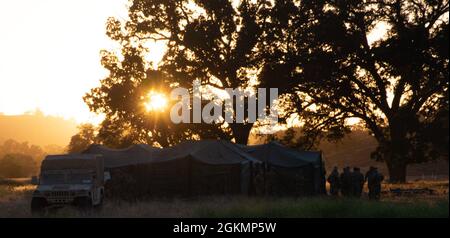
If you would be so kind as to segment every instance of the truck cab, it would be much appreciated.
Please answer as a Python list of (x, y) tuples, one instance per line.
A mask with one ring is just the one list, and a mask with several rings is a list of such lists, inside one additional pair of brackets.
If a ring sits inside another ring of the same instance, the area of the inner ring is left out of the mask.
[(98, 206), (102, 204), (104, 192), (104, 170), (103, 159), (100, 155), (82, 154), (71, 154), (69, 155), (48, 155), (42, 162), (39, 178), (32, 179), (34, 184), (37, 186), (32, 195), (31, 206), (32, 212), (41, 211), (47, 207), (52, 206), (74, 205), (85, 208), (89, 207)]

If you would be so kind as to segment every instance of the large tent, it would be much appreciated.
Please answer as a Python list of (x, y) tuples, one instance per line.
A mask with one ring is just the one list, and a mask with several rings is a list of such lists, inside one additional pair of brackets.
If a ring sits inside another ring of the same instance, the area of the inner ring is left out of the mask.
[(248, 146), (240, 145), (241, 149), (260, 161), (264, 164), (263, 168), (264, 178), (264, 184), (270, 184), (270, 191), (264, 191), (267, 193), (282, 195), (313, 195), (325, 193), (325, 176), (324, 163), (321, 152), (311, 151), (298, 151), (284, 146), (276, 142), (271, 142), (266, 144)]
[(92, 145), (82, 153), (91, 154), (99, 154), (103, 156), (105, 163), (105, 168), (112, 174), (107, 189), (111, 195), (131, 198), (143, 196), (184, 196), (222, 194), (249, 194), (252, 182), (252, 166), (261, 162), (245, 152), (240, 147), (227, 141), (211, 140), (203, 140), (201, 141), (187, 141), (176, 146), (162, 149), (150, 147), (146, 145), (136, 145), (120, 150), (110, 149), (100, 145)]

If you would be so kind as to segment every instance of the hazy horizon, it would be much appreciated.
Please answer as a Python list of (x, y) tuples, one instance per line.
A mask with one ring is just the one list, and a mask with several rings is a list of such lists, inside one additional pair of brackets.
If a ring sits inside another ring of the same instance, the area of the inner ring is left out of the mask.
[(64, 147), (69, 143), (70, 139), (77, 131), (78, 123), (74, 120), (69, 120), (55, 116), (46, 116), (42, 114), (33, 114), (16, 115), (0, 115), (0, 143), (4, 142), (5, 140), (12, 139), (21, 143), (25, 142), (43, 147), (50, 145), (56, 145)]
[(103, 48), (107, 49), (115, 48), (114, 42), (108, 39), (105, 33), (105, 22), (109, 16), (121, 17), (127, 15), (126, 0), (98, 0), (94, 1), (80, 0), (63, 1), (49, 0), (38, 1), (26, 0), (0, 1), (0, 25), (3, 31), (0, 41), (0, 49), (2, 53), (0, 57), (0, 112), (6, 115), (19, 115), (39, 109), (46, 115), (60, 116), (69, 119), (73, 118), (78, 122), (94, 122), (99, 120), (92, 114), (82, 100), (82, 96), (92, 88), (98, 84), (100, 79), (106, 75), (106, 71), (101, 67), (99, 52)]

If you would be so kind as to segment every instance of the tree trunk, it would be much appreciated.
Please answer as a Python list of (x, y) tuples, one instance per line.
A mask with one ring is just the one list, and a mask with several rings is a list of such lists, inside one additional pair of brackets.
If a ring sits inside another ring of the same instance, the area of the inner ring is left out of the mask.
[(402, 161), (398, 161), (398, 158), (390, 158), (390, 159), (386, 161), (389, 173), (389, 181), (393, 183), (405, 183), (406, 181), (407, 163), (406, 163)]
[(398, 115), (394, 120), (390, 122), (390, 134), (391, 140), (387, 148), (386, 161), (389, 172), (389, 181), (393, 183), (402, 183), (406, 182), (406, 174), (408, 159), (407, 155), (410, 149), (409, 144), (406, 137), (406, 128), (405, 123)]
[(233, 133), (234, 138), (236, 143), (240, 144), (247, 145), (251, 129), (252, 129), (253, 125), (254, 124), (240, 124), (234, 123), (236, 124), (231, 124), (230, 127)]

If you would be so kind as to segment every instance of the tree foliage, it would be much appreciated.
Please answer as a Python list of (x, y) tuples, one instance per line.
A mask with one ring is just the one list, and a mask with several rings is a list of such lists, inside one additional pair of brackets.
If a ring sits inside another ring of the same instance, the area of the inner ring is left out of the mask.
[(35, 160), (30, 156), (23, 154), (5, 154), (0, 161), (0, 177), (11, 178), (19, 178), (28, 177), (33, 174), (37, 172), (37, 164)]
[[(122, 47), (121, 57), (112, 52), (103, 52), (102, 64), (110, 71), (110, 75), (102, 81), (102, 86), (94, 89), (84, 98), (93, 111), (106, 114), (107, 118), (102, 125), (105, 133), (117, 133), (126, 135), (127, 140), (157, 143), (164, 146), (176, 143), (185, 139), (213, 137), (217, 138), (234, 139), (236, 142), (246, 144), (253, 125), (246, 120), (242, 123), (220, 123), (213, 125), (198, 124), (182, 125), (172, 124), (168, 119), (168, 114), (150, 115), (137, 106), (141, 104), (146, 92), (152, 89), (169, 92), (171, 86), (191, 88), (194, 80), (200, 80), (202, 85), (220, 90), (227, 88), (247, 88), (262, 85), (257, 79), (263, 65), (264, 55), (260, 48), (266, 44), (264, 38), (270, 28), (270, 1), (242, 1), (238, 2), (229, 0), (211, 1), (200, 0), (196, 1), (166, 1), (154, 0), (150, 1), (134, 0), (129, 9), (129, 20), (124, 23), (111, 17), (107, 23), (107, 33), (110, 38), (120, 43)], [(145, 54), (152, 54), (145, 47), (146, 42), (153, 41), (164, 41), (167, 45), (167, 51), (157, 71), (152, 70), (152, 66), (145, 59)], [(174, 134), (173, 131), (183, 132)]]
[[(253, 87), (278, 88), (283, 100), (284, 118), (297, 113), (300, 119), (302, 136), (296, 143), (308, 148), (324, 137), (334, 140), (342, 138), (350, 129), (348, 121), (355, 118), (377, 139), (379, 145), (372, 158), (387, 162), (391, 180), (404, 182), (407, 164), (426, 161), (448, 152), (448, 134), (439, 129), (448, 125), (448, 18), (449, 4), (447, 0), (385, 0), (381, 1), (331, 0), (305, 1), (283, 0), (270, 1), (194, 0), (165, 1), (161, 0), (132, 0), (129, 10), (129, 19), (125, 22), (110, 17), (107, 23), (107, 35), (121, 45), (121, 52), (102, 51), (102, 63), (110, 74), (84, 98), (92, 111), (107, 115), (99, 131), (100, 140), (110, 145), (121, 146), (139, 142), (167, 146), (186, 139), (215, 138), (227, 138), (246, 144), (253, 124), (172, 124), (167, 113), (156, 113), (145, 111), (142, 105), (149, 90), (169, 91), (174, 85), (192, 89), (192, 82), (196, 79), (215, 89)], [(167, 45), (167, 50), (157, 72), (145, 57), (153, 52), (145, 46), (150, 41), (164, 41)], [(444, 140), (436, 139), (437, 132)]]
[(2, 158), (6, 155), (11, 154), (21, 154), (29, 156), (33, 158), (39, 163), (44, 157), (47, 153), (47, 152), (43, 150), (40, 146), (35, 145), (31, 145), (27, 142), (19, 142), (12, 139), (7, 140), (2, 143), (4, 144), (0, 144), (0, 158)]
[(42, 148), (36, 145), (31, 145), (27, 142), (18, 142), (12, 139), (9, 139), (0, 144), (0, 177), (27, 177), (31, 175), (35, 175), (38, 171), (39, 166), (41, 162), (47, 154), (54, 154), (63, 153), (63, 148), (55, 145)]
[[(307, 138), (316, 138), (317, 133), (325, 129), (339, 137), (346, 128), (346, 120), (350, 118), (359, 118), (379, 142), (379, 147), (373, 154), (374, 159), (386, 161), (393, 181), (405, 181), (407, 164), (425, 161), (438, 155), (432, 143), (432, 134), (444, 126), (446, 121), (443, 117), (448, 110), (448, 14), (449, 6), (448, 1), (388, 0), (384, 1), (318, 1), (309, 9), (317, 20), (308, 30), (312, 39), (304, 50), (293, 49), (286, 54), (293, 56), (281, 64), (283, 70), (274, 71), (271, 75), (285, 72), (297, 80), (296, 85), (302, 99), (298, 105), (302, 117), (307, 120), (304, 126)], [(376, 40), (368, 38), (377, 27), (387, 28), (387, 33)], [(304, 39), (296, 36), (296, 31), (292, 31), (293, 39)], [(295, 44), (305, 44), (294, 40)]]
[(79, 132), (71, 137), (71, 139), (67, 149), (69, 153), (79, 153), (85, 150), (92, 144), (96, 143), (97, 141), (96, 128), (91, 124), (83, 124), (79, 126)]

